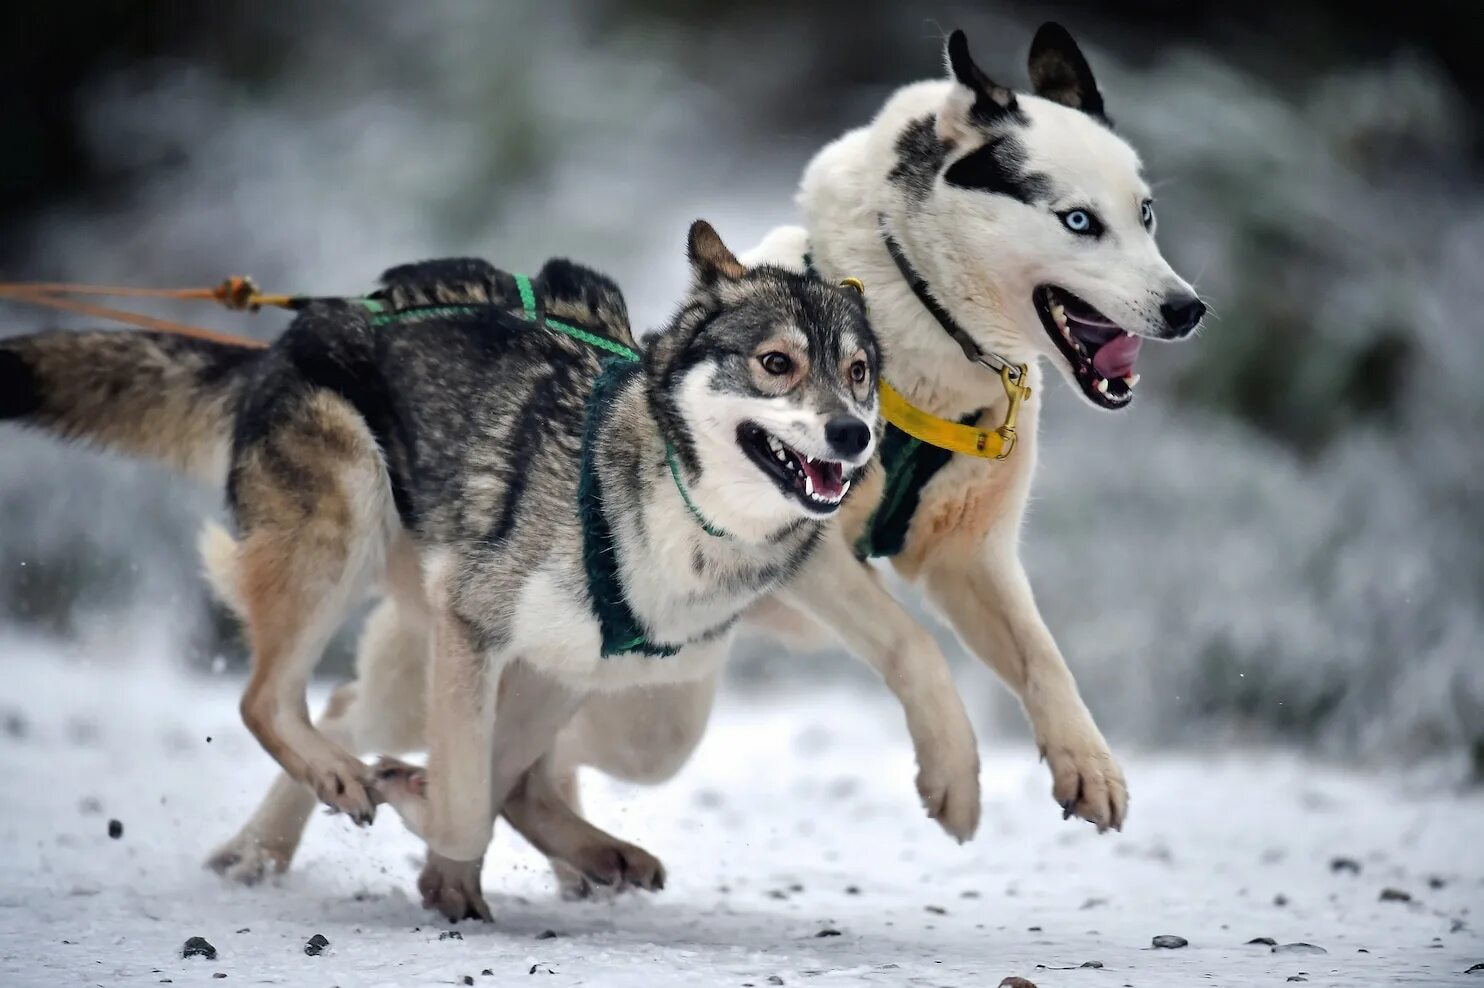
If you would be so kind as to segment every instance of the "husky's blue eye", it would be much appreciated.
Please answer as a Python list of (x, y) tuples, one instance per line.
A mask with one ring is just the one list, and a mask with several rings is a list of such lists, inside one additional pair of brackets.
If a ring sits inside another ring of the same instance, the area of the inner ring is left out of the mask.
[(1076, 234), (1084, 236), (1097, 236), (1101, 234), (1102, 228), (1101, 224), (1091, 212), (1085, 209), (1078, 208), (1061, 213), (1060, 218), (1067, 229)]
[(1146, 228), (1152, 228), (1155, 218), (1152, 201), (1146, 200), (1141, 203), (1141, 219), (1143, 224)]

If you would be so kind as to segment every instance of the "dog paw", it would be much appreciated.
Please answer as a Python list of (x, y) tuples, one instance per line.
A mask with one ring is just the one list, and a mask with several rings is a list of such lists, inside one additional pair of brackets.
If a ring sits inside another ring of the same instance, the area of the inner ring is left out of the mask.
[(426, 801), (427, 777), (426, 768), (383, 755), (370, 770), (370, 789), (372, 797), (376, 802), (389, 804), (402, 819), (405, 825), (417, 836), (424, 837), (428, 805)]
[[(620, 841), (604, 844), (593, 844), (570, 856), (566, 862), (582, 883), (572, 882), (573, 898), (590, 898), (598, 888), (619, 892), (635, 889), (653, 892), (662, 891), (665, 883), (665, 870), (661, 862), (642, 848)], [(563, 895), (567, 897), (568, 888), (564, 882)], [(564, 876), (558, 871), (559, 880)]]
[(1080, 738), (1068, 740), (1055, 740), (1041, 744), (1042, 756), (1049, 766), (1053, 781), (1053, 797), (1063, 810), (1063, 820), (1076, 816), (1095, 824), (1099, 833), (1112, 829), (1121, 830), (1127, 813), (1128, 793), (1123, 773), (1101, 736), (1093, 728)]
[(264, 842), (258, 835), (245, 830), (217, 848), (204, 863), (206, 867), (230, 881), (247, 886), (256, 885), (272, 875), (280, 874), (288, 868), (294, 849), (277, 847), (270, 842)]
[(321, 765), (309, 766), (307, 783), (313, 788), (319, 799), (330, 807), (332, 811), (345, 814), (359, 826), (369, 825), (374, 821), (375, 804), (366, 784), (368, 776), (366, 766), (357, 759), (346, 757)]
[(961, 843), (972, 838), (979, 824), (981, 808), (978, 753), (972, 730), (965, 717), (961, 730), (948, 734), (945, 739), (919, 750), (918, 792), (929, 817), (937, 821), (946, 832)]
[(472, 861), (455, 861), (430, 852), (417, 884), (424, 907), (437, 912), (453, 923), (467, 918), (493, 922), (492, 913), (482, 894), (481, 877), (482, 860)]

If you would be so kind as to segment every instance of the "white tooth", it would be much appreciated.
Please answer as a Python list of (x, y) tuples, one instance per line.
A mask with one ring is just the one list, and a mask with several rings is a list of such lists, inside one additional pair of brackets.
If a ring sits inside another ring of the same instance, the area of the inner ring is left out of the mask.
[(807, 496), (814, 497), (814, 489), (812, 480), (812, 476), (807, 473), (805, 475), (805, 491)]
[(787, 455), (780, 447), (775, 450), (775, 455), (778, 460), (782, 462), (787, 462)]
[(1136, 386), (1140, 379), (1139, 374), (1135, 374), (1131, 375), (1125, 375), (1123, 380), (1127, 387), (1131, 389)]
[(1099, 378), (1096, 387), (1099, 392), (1106, 395), (1108, 393), (1109, 383), (1106, 379)]
[(849, 490), (851, 483), (849, 480), (843, 482), (840, 496), (841, 500)]
[(770, 434), (766, 436), (768, 444), (775, 452), (781, 450), (781, 442), (774, 436)]

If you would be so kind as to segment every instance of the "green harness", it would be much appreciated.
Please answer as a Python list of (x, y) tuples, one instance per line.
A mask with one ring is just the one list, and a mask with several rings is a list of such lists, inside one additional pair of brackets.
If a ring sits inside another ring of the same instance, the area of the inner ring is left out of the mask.
[[(652, 643), (626, 599), (618, 570), (617, 548), (608, 519), (602, 509), (602, 490), (595, 463), (596, 444), (618, 391), (629, 376), (638, 372), (641, 355), (623, 343), (547, 316), (539, 309), (532, 283), (526, 275), (512, 275), (521, 300), (520, 314), (527, 322), (562, 334), (613, 356), (603, 361), (588, 400), (585, 415), (578, 493), (578, 509), (582, 529), (584, 562), (590, 605), (601, 629), (603, 658), (632, 653), (662, 658), (675, 655), (681, 646)], [(376, 326), (484, 313), (492, 309), (503, 312), (515, 311), (494, 303), (467, 305), (435, 305), (393, 309), (380, 299), (366, 297), (355, 300), (371, 313), (371, 323)], [(673, 446), (666, 442), (666, 458), (679, 494), (697, 523), (712, 537), (727, 537), (724, 531), (706, 521), (692, 502), (682, 480)]]

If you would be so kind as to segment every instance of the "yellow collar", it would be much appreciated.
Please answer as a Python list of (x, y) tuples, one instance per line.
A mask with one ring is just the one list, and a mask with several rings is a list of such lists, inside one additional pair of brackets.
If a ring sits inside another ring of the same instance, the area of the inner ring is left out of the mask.
[[(995, 356), (999, 363), (998, 370), (1008, 401), (1004, 422), (993, 433), (941, 418), (914, 406), (883, 378), (878, 382), (882, 412), (887, 421), (908, 435), (938, 448), (979, 458), (1003, 460), (1011, 454), (1017, 442), (1016, 427), (1020, 405), (1031, 396), (1033, 390), (1026, 385), (1028, 364), (1012, 365)], [(851, 287), (864, 297), (864, 285), (858, 278), (848, 277), (839, 282), (842, 287)], [(909, 267), (889, 236), (887, 242), (905, 275), (909, 275)], [(979, 362), (989, 365), (986, 354), (970, 355), (967, 344), (964, 352)], [(913, 282), (912, 286), (927, 305), (932, 300)], [(970, 338), (960, 330), (955, 336), (962, 344)], [(813, 272), (812, 259), (805, 254), (806, 271)], [(951, 321), (945, 322), (945, 312), (938, 319), (947, 327)], [(938, 316), (938, 310), (930, 304), (929, 308)]]
[(1000, 368), (1000, 377), (1008, 399), (1008, 406), (1003, 424), (991, 432), (938, 417), (911, 404), (884, 379), (880, 383), (881, 408), (885, 419), (902, 431), (925, 443), (957, 453), (988, 459), (1006, 459), (1016, 445), (1016, 426), (1020, 405), (1031, 396), (1032, 390), (1024, 384), (1028, 369), (1025, 364), (1013, 369), (1008, 366)]

